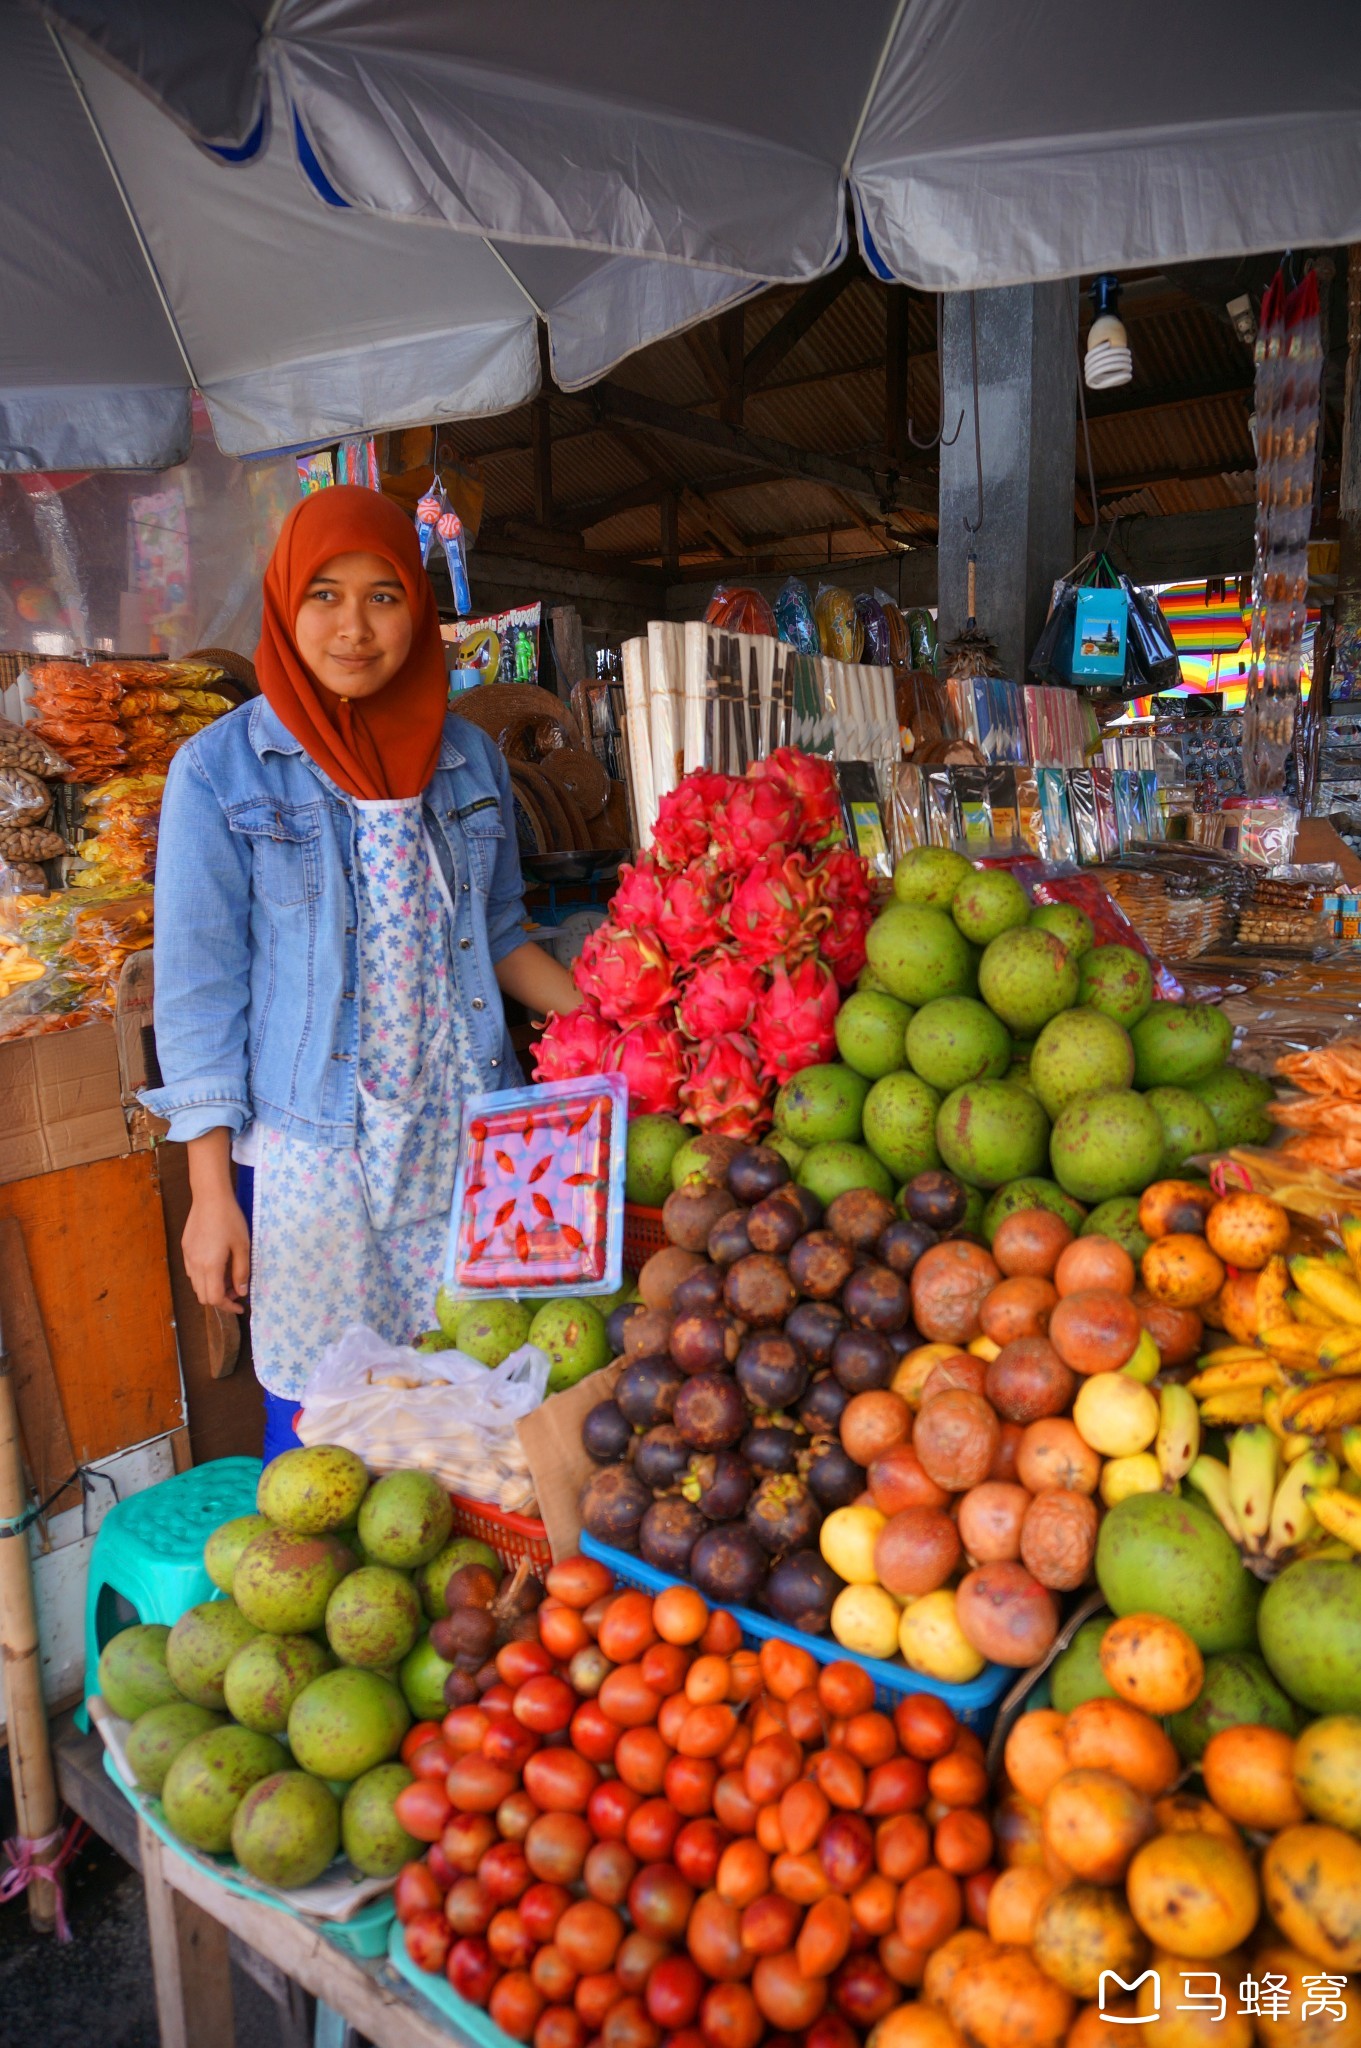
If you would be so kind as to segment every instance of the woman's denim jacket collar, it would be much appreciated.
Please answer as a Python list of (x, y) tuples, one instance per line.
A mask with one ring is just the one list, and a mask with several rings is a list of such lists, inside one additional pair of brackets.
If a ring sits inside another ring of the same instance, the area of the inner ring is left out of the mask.
[[(237, 1133), (252, 1120), (326, 1145), (353, 1146), (357, 1129), (358, 954), (353, 876), (356, 806), (320, 771), (262, 698), (228, 715), (185, 746), (172, 762), (162, 811), (156, 873), (155, 1022), (162, 1085), (140, 1095), (147, 1107), (171, 1120), (171, 1138), (188, 1139), (220, 1126)], [(525, 940), (522, 889), (506, 762), (490, 739), (465, 720), (447, 719), (435, 773), (425, 795), (424, 816), (454, 910), (451, 950), (454, 998), (466, 1016), (481, 1080), (490, 1091), (519, 1078), (506, 1035), (494, 966)]]

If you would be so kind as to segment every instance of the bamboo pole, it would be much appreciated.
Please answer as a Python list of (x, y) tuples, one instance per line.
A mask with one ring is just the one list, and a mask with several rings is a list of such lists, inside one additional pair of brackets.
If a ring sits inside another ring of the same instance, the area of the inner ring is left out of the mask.
[[(10, 1762), (20, 1838), (40, 1841), (56, 1833), (59, 1809), (42, 1688), (36, 1612), (26, 1533), (0, 1537), (0, 1667), (3, 1671)], [(19, 1520), (27, 1504), (10, 1355), (0, 1350), (0, 1523)], [(30, 1920), (37, 1932), (52, 1932), (56, 1923), (56, 1887), (50, 1879), (35, 1879), (27, 1889)]]

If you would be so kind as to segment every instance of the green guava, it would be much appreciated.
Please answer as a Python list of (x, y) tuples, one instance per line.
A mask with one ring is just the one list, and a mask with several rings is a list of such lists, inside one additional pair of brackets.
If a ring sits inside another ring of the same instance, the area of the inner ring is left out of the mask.
[(528, 1341), (532, 1312), (517, 1300), (499, 1299), (466, 1306), (460, 1314), (454, 1332), (455, 1349), (493, 1369)]
[(1056, 1015), (1041, 1031), (1030, 1056), (1029, 1078), (1049, 1117), (1056, 1117), (1068, 1102), (1080, 1095), (1131, 1087), (1135, 1057), (1128, 1034), (1115, 1021), (1090, 1008), (1078, 1007)]
[(1207, 1004), (1181, 1004), (1159, 1001), (1130, 1029), (1135, 1052), (1135, 1085), (1144, 1089), (1163, 1086), (1186, 1087), (1209, 1076), (1223, 1065), (1233, 1041), (1233, 1024), (1220, 1008)]
[(1163, 1131), (1164, 1143), (1157, 1179), (1178, 1178), (1190, 1156), (1216, 1150), (1218, 1140), (1214, 1119), (1209, 1109), (1186, 1089), (1170, 1086), (1149, 1088), (1144, 1099), (1155, 1111)]
[(905, 1071), (885, 1076), (870, 1089), (863, 1109), (863, 1140), (892, 1177), (892, 1184), (900, 1183), (941, 1164), (935, 1137), (935, 1122), (941, 1095), (916, 1075)]
[(973, 993), (976, 980), (975, 954), (947, 911), (930, 905), (896, 902), (879, 914), (866, 937), (867, 958), (891, 995), (915, 1007), (942, 996)]
[(1094, 942), (1094, 928), (1086, 914), (1075, 905), (1065, 902), (1037, 905), (1031, 910), (1029, 922), (1035, 927), (1048, 931), (1062, 942), (1070, 954), (1079, 959), (1093, 948)]
[(1040, 1176), (1026, 1176), (1003, 1185), (989, 1198), (982, 1216), (981, 1231), (989, 1244), (1007, 1216), (1029, 1208), (1043, 1208), (1061, 1217), (1076, 1234), (1086, 1213), (1083, 1207), (1053, 1180)]
[(1202, 1079), (1186, 1084), (1190, 1092), (1209, 1109), (1215, 1123), (1218, 1147), (1224, 1149), (1241, 1145), (1266, 1145), (1277, 1127), (1265, 1113), (1265, 1105), (1274, 1098), (1274, 1089), (1267, 1077), (1230, 1065), (1217, 1068)]
[(870, 1188), (891, 1199), (895, 1184), (891, 1175), (874, 1153), (862, 1145), (845, 1142), (831, 1142), (812, 1146), (804, 1154), (795, 1173), (796, 1183), (806, 1188), (826, 1206), (848, 1189)]
[(916, 1012), (906, 1030), (906, 1061), (920, 1078), (944, 1093), (977, 1079), (998, 1078), (1006, 1073), (1011, 1061), (1011, 1040), (1004, 1025), (987, 1006), (969, 996), (952, 996), (931, 1001)]
[(167, 1647), (172, 1630), (161, 1624), (135, 1624), (116, 1633), (103, 1648), (99, 1658), (95, 1684), (92, 1688), (115, 1715), (133, 1722), (153, 1707), (178, 1701), (182, 1695), (168, 1667)]
[(900, 902), (948, 907), (957, 888), (972, 870), (971, 864), (962, 856), (946, 848), (920, 847), (906, 854), (896, 865), (893, 880), (894, 895)]
[(1164, 1141), (1159, 1117), (1142, 1096), (1131, 1090), (1116, 1090), (1077, 1098), (1063, 1108), (1051, 1133), (1050, 1154), (1052, 1171), (1062, 1187), (1084, 1202), (1099, 1203), (1120, 1195), (1140, 1195), (1157, 1177)]
[(1147, 1012), (1153, 1001), (1153, 981), (1149, 963), (1142, 954), (1122, 945), (1105, 945), (1090, 950), (1081, 957), (1079, 964), (1079, 1002), (1111, 1018), (1128, 1030)]
[(339, 1445), (327, 1444), (291, 1449), (274, 1458), (262, 1471), (257, 1492), (257, 1510), (281, 1529), (299, 1535), (316, 1535), (338, 1530), (353, 1524), (369, 1483), (368, 1471), (357, 1454)]
[(776, 1129), (805, 1148), (820, 1144), (845, 1141), (854, 1142), (860, 1138), (863, 1108), (871, 1087), (867, 1078), (841, 1063), (825, 1063), (805, 1067), (778, 1091), (773, 1110)]
[(610, 1362), (611, 1354), (605, 1319), (591, 1300), (570, 1298), (545, 1303), (533, 1316), (527, 1340), (548, 1355), (552, 1363), (547, 1392), (551, 1394), (565, 1390)]
[(631, 1117), (628, 1124), (626, 1148), (626, 1200), (637, 1205), (659, 1209), (672, 1189), (670, 1171), (675, 1155), (686, 1142), (687, 1134), (677, 1119), (665, 1115), (647, 1114)]
[(1120, 1244), (1137, 1264), (1152, 1241), (1139, 1225), (1139, 1199), (1135, 1196), (1122, 1196), (1105, 1201), (1093, 1209), (1081, 1226), (1079, 1235), (1103, 1235)]
[(1020, 883), (1005, 869), (980, 869), (962, 881), (951, 902), (951, 913), (959, 930), (972, 943), (985, 947), (1004, 932), (1025, 925), (1030, 917), (1030, 902)]
[(844, 1001), (834, 1023), (837, 1047), (843, 1062), (871, 1082), (906, 1066), (905, 1034), (916, 1013), (909, 1006), (882, 992), (855, 992)]
[(1073, 1006), (1077, 999), (1079, 980), (1078, 967), (1057, 937), (1028, 925), (1004, 932), (986, 948), (979, 971), (979, 993), (1015, 1038), (1032, 1039), (1056, 1014)]
[(936, 1143), (947, 1169), (969, 1185), (993, 1190), (1015, 1179), (1037, 1173), (1047, 1161), (1049, 1121), (1040, 1103), (1026, 1090), (1004, 1080), (975, 1081), (953, 1091), (940, 1106), (936, 1121)]
[(452, 1527), (453, 1509), (448, 1493), (432, 1475), (415, 1469), (393, 1472), (375, 1481), (360, 1510), (358, 1536), (367, 1557), (374, 1563), (408, 1571), (429, 1562), (445, 1545)]

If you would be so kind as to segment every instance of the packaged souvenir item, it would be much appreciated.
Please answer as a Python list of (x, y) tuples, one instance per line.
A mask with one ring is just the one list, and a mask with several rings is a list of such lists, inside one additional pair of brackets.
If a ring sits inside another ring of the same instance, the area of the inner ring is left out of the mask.
[(874, 665), (891, 666), (892, 646), (888, 620), (883, 606), (875, 594), (859, 593), (854, 600), (856, 613), (862, 624), (864, 636), (863, 660)]
[(582, 1295), (612, 1292), (621, 1284), (627, 1083), (621, 1075), (557, 1083), (471, 1098), (465, 1106), (445, 1283), (451, 1290), (485, 1297), (572, 1293)]
[(861, 661), (864, 642), (864, 627), (850, 592), (837, 586), (821, 585), (813, 605), (823, 657), (843, 662), (855, 663)]
[(752, 587), (720, 585), (716, 586), (705, 614), (705, 623), (716, 626), (725, 631), (777, 637), (776, 615), (765, 597)]
[(802, 654), (817, 655), (820, 651), (819, 634), (811, 597), (806, 584), (796, 576), (790, 576), (775, 599), (774, 614), (777, 636)]

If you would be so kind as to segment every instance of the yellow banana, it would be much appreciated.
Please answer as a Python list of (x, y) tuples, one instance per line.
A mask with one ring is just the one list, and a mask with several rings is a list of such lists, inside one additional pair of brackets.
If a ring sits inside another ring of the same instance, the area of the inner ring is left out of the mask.
[(1260, 1388), (1285, 1385), (1285, 1378), (1280, 1363), (1260, 1351), (1253, 1356), (1211, 1365), (1187, 1383), (1191, 1395), (1200, 1397), (1227, 1392), (1237, 1388)]
[[(1346, 1464), (1353, 1474), (1361, 1475), (1361, 1423), (1351, 1423), (1342, 1428), (1340, 1435), (1341, 1452)], [(1361, 1230), (1361, 1220), (1358, 1220), (1358, 1230)]]
[(1361, 1282), (1361, 1217), (1347, 1216), (1342, 1219), (1341, 1225), (1344, 1249), (1348, 1255), (1354, 1276)]
[(1211, 1395), (1200, 1403), (1201, 1426), (1208, 1428), (1237, 1428), (1261, 1423), (1263, 1419), (1263, 1388), (1241, 1388)]
[(1196, 1371), (1203, 1371), (1217, 1365), (1242, 1360), (1259, 1360), (1263, 1354), (1259, 1344), (1230, 1343), (1205, 1352), (1196, 1361)]
[(1339, 1368), (1349, 1369), (1356, 1361), (1361, 1360), (1361, 1332), (1352, 1326), (1336, 1326), (1326, 1333), (1318, 1351), (1317, 1363), (1326, 1371), (1333, 1371)]
[(1243, 1541), (1243, 1533), (1230, 1499), (1230, 1475), (1228, 1467), (1220, 1460), (1208, 1456), (1202, 1453), (1194, 1461), (1187, 1474), (1188, 1482), (1200, 1492), (1235, 1543), (1241, 1545)]
[(1318, 1256), (1320, 1264), (1348, 1273), (1352, 1271), (1351, 1259), (1345, 1248), (1331, 1247)]
[(1345, 1493), (1338, 1487), (1306, 1489), (1305, 1498), (1317, 1521), (1328, 1534), (1339, 1539), (1355, 1551), (1361, 1551), (1361, 1500)]
[(1255, 1298), (1256, 1327), (1259, 1331), (1282, 1319), (1285, 1312), (1289, 1285), (1289, 1272), (1284, 1256), (1277, 1254), (1272, 1256), (1259, 1274)]
[(1328, 1329), (1335, 1327), (1333, 1317), (1317, 1306), (1296, 1290), (1289, 1290), (1285, 1297), (1285, 1307), (1295, 1322), (1306, 1326)]
[(1296, 1388), (1286, 1394), (1281, 1411), (1287, 1427), (1292, 1433), (1319, 1436), (1361, 1419), (1361, 1378), (1352, 1377), (1333, 1382)]
[(1160, 1390), (1159, 1425), (1154, 1447), (1155, 1454), (1165, 1489), (1174, 1490), (1189, 1470), (1199, 1453), (1201, 1431), (1200, 1418), (1192, 1387), (1170, 1383)]
[(1277, 1438), (1284, 1463), (1288, 1466), (1305, 1457), (1318, 1447), (1319, 1440), (1315, 1438), (1287, 1433), (1282, 1440), (1278, 1433)]
[(1271, 1388), (1262, 1389), (1263, 1413), (1262, 1418), (1279, 1441), (1283, 1441), (1288, 1435), (1284, 1418), (1281, 1411), (1284, 1398), (1284, 1388)]
[(1313, 1560), (1341, 1561), (1345, 1562), (1354, 1559), (1355, 1553), (1346, 1543), (1329, 1536), (1321, 1528), (1313, 1540), (1300, 1548), (1294, 1561)]
[(1291, 1364), (1312, 1364), (1317, 1362), (1322, 1347), (1332, 1336), (1334, 1331), (1283, 1322), (1262, 1330), (1259, 1340), (1273, 1356)]
[(1272, 1504), (1279, 1480), (1281, 1463), (1276, 1439), (1262, 1422), (1235, 1430), (1229, 1442), (1230, 1500), (1248, 1551), (1260, 1551), (1269, 1529)]
[(1327, 1260), (1298, 1256), (1289, 1261), (1290, 1274), (1297, 1288), (1315, 1305), (1331, 1314), (1335, 1320), (1361, 1326), (1361, 1285), (1349, 1270), (1341, 1272)]
[(1267, 1556), (1274, 1558), (1310, 1540), (1318, 1530), (1317, 1519), (1305, 1495), (1307, 1489), (1332, 1487), (1337, 1483), (1338, 1471), (1336, 1461), (1324, 1451), (1312, 1448), (1288, 1467), (1278, 1486), (1271, 1507), (1269, 1527), (1264, 1548)]

